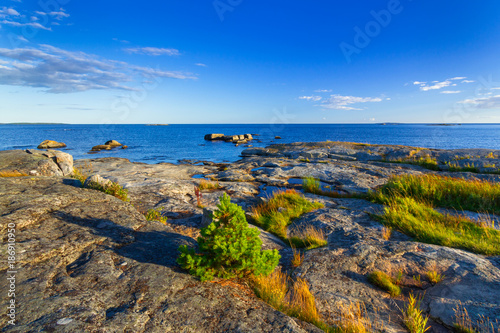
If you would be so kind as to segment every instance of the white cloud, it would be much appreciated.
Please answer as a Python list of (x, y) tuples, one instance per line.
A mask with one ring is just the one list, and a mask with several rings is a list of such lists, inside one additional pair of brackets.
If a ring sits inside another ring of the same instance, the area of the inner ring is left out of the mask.
[(3, 18), (9, 16), (19, 16), (21, 15), (19, 12), (12, 8), (2, 7), (0, 10), (0, 18)]
[(380, 102), (384, 100), (379, 97), (374, 98), (370, 97), (366, 97), (344, 96), (336, 94), (331, 96), (322, 102), (320, 106), (324, 107), (322, 108), (341, 110), (363, 110), (358, 108), (357, 108), (351, 106), (349, 105), (356, 104), (374, 102)]
[(0, 48), (0, 56), (4, 65), (0, 70), (0, 84), (5, 85), (23, 86), (41, 88), (50, 93), (66, 93), (99, 89), (110, 89), (135, 90), (127, 85), (137, 79), (160, 77), (165, 78), (188, 79), (197, 79), (193, 75), (186, 73), (156, 69), (133, 65), (123, 62), (109, 60), (81, 52), (66, 51), (49, 45), (41, 45), (38, 49), (32, 48), (20, 48), (12, 49)]
[(448, 86), (452, 85), (452, 82), (448, 80), (441, 82), (432, 82), (435, 84), (431, 85), (424, 85), (420, 87), (420, 91), (438, 90)]
[(427, 82), (414, 81), (413, 84), (416, 85), (425, 85), (426, 83)]
[(468, 77), (455, 77), (453, 78), (447, 79), (452, 81), (455, 80), (463, 80), (467, 78)]
[(202, 67), (207, 67), (207, 65), (203, 63), (197, 63), (194, 65)]
[(500, 108), (500, 95), (494, 95), (496, 96), (482, 97), (467, 99), (458, 103), (469, 105), (479, 109), (491, 109)]
[(32, 22), (24, 23), (6, 20), (4, 20), (0, 22), (0, 24), (5, 24), (7, 25), (19, 27), (28, 26), (35, 28), (40, 29), (51, 31), (51, 29), (44, 26), (36, 22)]
[(472, 80), (465, 80), (461, 81), (461, 83), (473, 83), (476, 81)]
[(319, 90), (315, 90), (315, 92), (320, 93), (329, 93), (333, 91), (329, 89), (321, 89)]
[(50, 16), (56, 19), (61, 20), (62, 18), (66, 18), (70, 16), (70, 15), (65, 12), (62, 9), (59, 11), (46, 12), (36, 11), (35, 13), (42, 16)]
[(298, 98), (302, 100), (313, 101), (319, 101), (323, 98), (319, 96), (301, 96)]
[(442, 91), (439, 93), (446, 94), (455, 94), (463, 92), (461, 91), (453, 91), (445, 90), (447, 91)]
[(145, 47), (138, 47), (134, 48), (127, 48), (123, 50), (129, 53), (141, 54), (153, 56), (167, 55), (170, 56), (180, 55), (180, 53), (177, 49), (167, 48)]

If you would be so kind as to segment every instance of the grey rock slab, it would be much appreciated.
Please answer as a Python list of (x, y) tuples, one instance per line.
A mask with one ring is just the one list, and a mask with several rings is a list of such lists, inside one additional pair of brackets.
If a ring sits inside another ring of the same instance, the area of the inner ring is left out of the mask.
[(39, 150), (10, 150), (8, 151), (0, 151), (0, 171), (17, 171), (32, 176), (69, 176), (73, 171), (73, 157), (69, 154), (54, 150), (49, 150), (45, 151)]
[[(8, 326), (6, 312), (7, 279), (0, 280), (0, 292), (3, 296), (0, 323), (3, 332), (39, 332), (43, 331), (76, 332), (90, 331), (99, 332), (302, 332), (319, 332), (316, 328), (284, 315), (253, 296), (249, 290), (231, 283), (202, 283), (179, 268), (176, 263), (177, 249), (180, 244), (194, 245), (194, 241), (157, 222), (149, 222), (130, 205), (101, 192), (65, 185), (65, 178), (0, 178), (1, 231), (4, 235), (9, 222), (16, 223), (16, 250), (18, 254), (16, 284), (17, 326)], [(5, 277), (6, 262), (2, 260), (0, 269)]]

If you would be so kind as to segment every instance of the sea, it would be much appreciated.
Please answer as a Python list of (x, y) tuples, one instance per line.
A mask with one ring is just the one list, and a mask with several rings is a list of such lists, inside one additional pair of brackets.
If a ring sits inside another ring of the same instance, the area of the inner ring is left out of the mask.
[[(105, 157), (122, 157), (131, 161), (151, 164), (163, 162), (177, 163), (205, 161), (222, 162), (233, 162), (241, 158), (241, 152), (248, 147), (220, 141), (204, 141), (205, 134), (216, 133), (231, 135), (251, 133), (255, 139), (249, 144), (255, 147), (263, 147), (275, 143), (331, 141), (339, 141), (378, 144), (403, 145), (443, 149), (482, 148), (500, 150), (500, 124), (470, 124), (454, 125), (408, 124), (230, 124), (211, 124), (133, 125), (36, 124), (1, 124), (0, 129), (0, 150), (25, 149), (35, 149), (43, 140), (52, 140), (65, 143), (68, 147), (59, 149), (69, 153), (76, 159), (83, 159)], [(93, 146), (103, 144), (109, 140), (115, 140), (129, 147), (126, 149), (116, 148), (110, 151), (90, 152)]]

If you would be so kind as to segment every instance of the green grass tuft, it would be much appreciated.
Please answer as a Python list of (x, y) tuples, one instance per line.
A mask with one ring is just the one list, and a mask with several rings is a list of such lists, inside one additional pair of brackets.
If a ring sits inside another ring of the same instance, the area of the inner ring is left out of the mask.
[(386, 205), (381, 220), (384, 225), (398, 230), (422, 242), (463, 249), (486, 255), (500, 255), (500, 231), (494, 229), (487, 223), (479, 223), (466, 217), (448, 214), (442, 214), (434, 209), (434, 205), (460, 210), (465, 209), (478, 212), (496, 213), (500, 212), (500, 185), (482, 181), (472, 181), (431, 175), (419, 176), (407, 176), (398, 176), (392, 179), (376, 193), (372, 194), (372, 198), (376, 201)]
[(292, 223), (293, 219), (297, 218), (303, 214), (324, 207), (321, 203), (309, 201), (300, 194), (294, 190), (287, 190), (283, 192), (276, 192), (272, 198), (267, 202), (254, 207), (252, 211), (252, 216), (255, 223), (267, 231), (272, 233), (285, 240), (287, 240), (287, 227)]
[(375, 270), (375, 271), (371, 273), (368, 277), (369, 281), (387, 292), (393, 297), (398, 297), (401, 293), (401, 289), (395, 283), (392, 278), (385, 273), (381, 271)]

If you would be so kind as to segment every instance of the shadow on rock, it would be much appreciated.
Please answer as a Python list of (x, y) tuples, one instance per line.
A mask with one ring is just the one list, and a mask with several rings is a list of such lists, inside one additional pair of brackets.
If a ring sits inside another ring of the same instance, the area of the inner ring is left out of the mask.
[(176, 262), (178, 254), (178, 247), (185, 244), (189, 246), (196, 246), (196, 241), (189, 237), (167, 231), (165, 226), (155, 222), (151, 222), (141, 231), (136, 231), (128, 227), (122, 226), (108, 219), (83, 218), (62, 212), (57, 212), (56, 215), (62, 220), (66, 222), (75, 224), (88, 230), (95, 235), (108, 238), (114, 245), (105, 244), (118, 255), (129, 258), (142, 263), (148, 263), (165, 266), (177, 270), (180, 269)]

